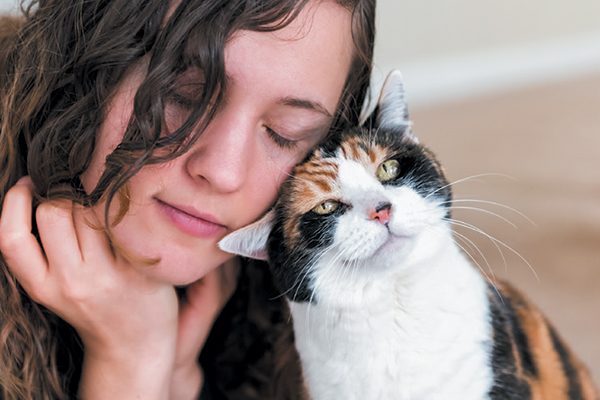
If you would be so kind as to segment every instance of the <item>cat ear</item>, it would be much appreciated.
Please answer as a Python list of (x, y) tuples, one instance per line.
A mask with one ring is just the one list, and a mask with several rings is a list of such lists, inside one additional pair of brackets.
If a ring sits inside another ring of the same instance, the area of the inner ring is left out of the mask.
[(264, 260), (268, 260), (267, 247), (268, 238), (272, 229), (274, 218), (274, 213), (271, 209), (267, 214), (257, 221), (225, 236), (218, 244), (219, 248), (226, 252), (254, 259)]
[(409, 116), (405, 95), (404, 81), (401, 72), (397, 70), (393, 70), (387, 77), (382, 87), (378, 102), (373, 114), (368, 121), (371, 128), (392, 129), (402, 132), (402, 135), (415, 142), (419, 142), (412, 132), (412, 123)]

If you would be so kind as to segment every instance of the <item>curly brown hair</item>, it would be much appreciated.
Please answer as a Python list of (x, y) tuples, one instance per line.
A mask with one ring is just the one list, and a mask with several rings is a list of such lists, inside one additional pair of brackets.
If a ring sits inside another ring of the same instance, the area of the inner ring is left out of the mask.
[[(22, 176), (30, 175), (33, 182), (36, 201), (62, 197), (88, 206), (106, 198), (106, 227), (110, 202), (126, 187), (126, 182), (144, 166), (174, 159), (188, 150), (212, 119), (221, 102), (225, 83), (224, 47), (233, 32), (240, 30), (274, 31), (282, 28), (296, 17), (309, 0), (182, 0), (174, 10), (169, 9), (170, 2), (158, 0), (35, 0), (21, 5), (22, 16), (0, 18), (0, 205), (9, 188)], [(73, 329), (44, 307), (33, 302), (23, 291), (0, 256), (0, 399), (62, 399), (74, 394), (78, 383), (81, 358), (81, 346)], [(121, 143), (106, 159), (106, 168), (97, 185), (90, 194), (83, 190), (79, 177), (88, 167), (94, 147), (97, 133), (113, 91), (129, 67), (147, 59), (148, 71), (134, 98), (134, 111)], [(357, 123), (362, 103), (367, 93), (371, 69), (375, 29), (375, 0), (335, 0), (352, 12), (352, 32), (354, 43), (354, 56), (334, 121), (332, 132)], [(164, 115), (164, 105), (179, 76), (190, 66), (201, 68), (206, 79), (204, 91), (187, 120), (168, 136), (160, 136)]]

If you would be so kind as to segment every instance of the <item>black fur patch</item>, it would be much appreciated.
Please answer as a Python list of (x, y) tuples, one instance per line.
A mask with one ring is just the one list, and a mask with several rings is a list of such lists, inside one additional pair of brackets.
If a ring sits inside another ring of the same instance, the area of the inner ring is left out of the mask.
[(299, 228), (303, 241), (307, 248), (312, 249), (324, 249), (332, 244), (334, 235), (337, 217), (343, 213), (345, 208), (342, 204), (334, 213), (325, 216), (310, 212), (303, 215), (300, 220)]
[(563, 369), (568, 382), (568, 398), (571, 400), (582, 400), (583, 398), (582, 391), (577, 372), (570, 359), (568, 352), (552, 326), (548, 324), (552, 342), (560, 358)]
[(510, 322), (513, 336), (525, 373), (533, 377), (538, 377), (538, 370), (531, 352), (528, 338), (522, 327), (521, 322), (513, 306), (512, 302), (505, 300), (504, 304), (506, 308), (506, 312)]
[(510, 304), (510, 299), (506, 298), (500, 298), (493, 287), (489, 286), (488, 293), (492, 330), (493, 328), (492, 366), (494, 381), (489, 393), (491, 400), (526, 400), (531, 399), (531, 391), (528, 383), (517, 375), (516, 361), (513, 352), (512, 319), (507, 309), (506, 304)]
[(288, 248), (284, 239), (283, 228), (282, 223), (276, 223), (269, 237), (268, 243), (269, 261), (275, 285), (280, 292), (286, 296), (292, 301), (299, 302), (307, 302), (311, 301), (311, 294), (312, 278), (306, 271), (310, 263), (313, 258), (312, 253), (303, 248), (292, 249)]
[(335, 212), (329, 215), (319, 215), (311, 211), (300, 217), (299, 228), (301, 240), (290, 249), (284, 236), (283, 227), (286, 211), (283, 207), (275, 211), (279, 217), (269, 238), (269, 258), (276, 285), (291, 300), (297, 302), (316, 302), (312, 294), (312, 279), (309, 269), (316, 260), (333, 241), (337, 219), (348, 207), (342, 204)]

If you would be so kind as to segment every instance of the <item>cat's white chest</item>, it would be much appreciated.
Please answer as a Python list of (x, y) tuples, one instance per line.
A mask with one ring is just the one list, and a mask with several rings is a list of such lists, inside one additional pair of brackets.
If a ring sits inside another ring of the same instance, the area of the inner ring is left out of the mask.
[[(491, 332), (488, 321), (485, 284), (470, 267), (460, 271), (458, 279), (454, 270), (453, 280), (461, 283), (447, 286), (442, 276), (437, 287), (434, 280), (426, 283), (428, 291), (418, 290), (410, 301), (398, 301), (392, 292), (385, 302), (350, 310), (337, 309), (323, 305), (291, 304), (297, 345), (302, 361), (305, 378), (313, 400), (338, 399), (356, 400), (399, 399), (453, 400), (485, 399), (492, 381), (492, 374), (488, 358)], [(380, 290), (393, 290), (387, 284)]]

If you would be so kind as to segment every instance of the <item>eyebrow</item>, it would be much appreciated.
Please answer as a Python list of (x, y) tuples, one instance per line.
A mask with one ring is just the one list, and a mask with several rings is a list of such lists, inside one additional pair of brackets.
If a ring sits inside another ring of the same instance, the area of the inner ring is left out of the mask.
[[(294, 97), (283, 97), (277, 100), (277, 104), (297, 108), (313, 111), (317, 112), (325, 116), (330, 119), (333, 119), (333, 116), (321, 102), (306, 99)], [(225, 76), (225, 87), (235, 80), (227, 73)]]
[(279, 99), (277, 103), (283, 105), (298, 108), (315, 111), (324, 115), (329, 118), (333, 118), (332, 114), (320, 103), (306, 99), (291, 97), (285, 97), (280, 99)]

